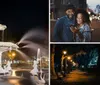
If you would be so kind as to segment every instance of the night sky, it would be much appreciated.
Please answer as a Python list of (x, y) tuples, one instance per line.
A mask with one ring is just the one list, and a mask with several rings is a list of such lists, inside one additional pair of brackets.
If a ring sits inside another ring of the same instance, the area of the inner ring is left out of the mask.
[[(67, 50), (69, 56), (70, 55), (71, 55), (78, 52), (82, 50), (86, 52), (88, 52), (95, 48), (96, 48), (100, 45), (96, 44), (98, 45), (86, 44), (87, 45), (81, 44), (59, 44), (55, 45), (55, 53), (58, 53), (56, 54), (61, 53), (62, 53), (63, 50)], [(52, 45), (51, 46), (52, 48)]]
[(24, 34), (29, 30), (32, 28), (39, 27), (45, 29), (47, 32), (48, 28), (48, 0), (9, 0), (5, 1), (7, 0), (4, 0), (0, 1), (0, 23), (3, 24), (7, 25), (7, 29), (5, 31), (5, 41), (19, 41)]

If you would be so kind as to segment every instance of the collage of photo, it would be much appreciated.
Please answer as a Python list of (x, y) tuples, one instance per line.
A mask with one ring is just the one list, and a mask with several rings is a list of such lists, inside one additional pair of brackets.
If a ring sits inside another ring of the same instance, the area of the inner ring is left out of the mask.
[(0, 5), (0, 85), (100, 85), (100, 0), (43, 0), (37, 1), (39, 0), (1, 0)]

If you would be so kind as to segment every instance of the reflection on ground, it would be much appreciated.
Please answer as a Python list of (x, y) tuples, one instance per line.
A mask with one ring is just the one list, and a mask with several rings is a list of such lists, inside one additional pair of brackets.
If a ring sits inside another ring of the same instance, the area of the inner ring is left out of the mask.
[[(15, 74), (11, 76), (4, 76), (0, 78), (0, 85), (36, 85), (33, 80), (33, 75), (31, 74), (29, 69), (18, 69), (14, 70), (12, 74)], [(46, 74), (46, 75), (45, 79), (46, 83), (45, 85), (48, 85), (48, 70), (46, 69), (42, 71)], [(42, 84), (41, 83), (41, 85), (42, 85)]]

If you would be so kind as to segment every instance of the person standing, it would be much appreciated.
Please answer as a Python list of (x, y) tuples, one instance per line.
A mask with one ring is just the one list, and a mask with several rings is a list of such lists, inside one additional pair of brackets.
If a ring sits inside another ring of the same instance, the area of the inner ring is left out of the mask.
[(76, 14), (76, 27), (71, 26), (71, 30), (73, 33), (74, 37), (74, 41), (77, 42), (90, 42), (91, 40), (91, 33), (90, 22), (88, 13), (84, 10), (81, 9), (77, 11)]
[(66, 13), (67, 14), (59, 19), (58, 20), (55, 25), (53, 33), (53, 41), (56, 42), (72, 42), (73, 40), (73, 34), (71, 30), (70, 31), (70, 26), (75, 24), (75, 19), (74, 15), (75, 11), (75, 7), (74, 6), (70, 4), (69, 6), (68, 4), (65, 11)]

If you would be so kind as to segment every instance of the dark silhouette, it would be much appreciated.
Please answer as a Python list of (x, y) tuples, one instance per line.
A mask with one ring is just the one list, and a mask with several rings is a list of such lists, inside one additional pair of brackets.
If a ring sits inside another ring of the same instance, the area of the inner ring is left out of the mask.
[(22, 79), (20, 80), (19, 81), (19, 85), (37, 85), (35, 84), (34, 84), (30, 81), (32, 80), (26, 79)]

